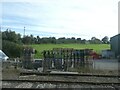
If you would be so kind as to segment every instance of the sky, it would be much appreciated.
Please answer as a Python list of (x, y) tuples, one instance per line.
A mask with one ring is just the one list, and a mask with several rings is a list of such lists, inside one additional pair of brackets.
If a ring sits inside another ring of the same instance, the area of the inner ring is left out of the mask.
[(37, 3), (35, 0), (19, 1), (18, 2), (14, 1), (11, 2), (7, 0), (3, 0), (3, 2), (0, 2), (0, 7), (2, 7), (1, 13), (0, 16), (1, 26), (2, 31), (4, 31), (8, 28), (22, 35), (24, 34), (24, 26), (25, 28), (25, 35), (29, 35), (32, 34), (35, 36), (39, 35), (41, 37), (57, 37), (55, 38), (64, 37), (68, 38), (72, 37), (86, 39), (88, 40), (92, 38), (90, 37), (95, 37), (101, 39), (105, 36), (111, 37), (117, 34), (118, 34), (118, 1), (120, 0), (37, 0)]

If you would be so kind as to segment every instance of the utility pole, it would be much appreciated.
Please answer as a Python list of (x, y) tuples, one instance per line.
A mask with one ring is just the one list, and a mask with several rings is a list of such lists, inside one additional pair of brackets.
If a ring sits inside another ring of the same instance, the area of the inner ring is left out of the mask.
[(0, 26), (0, 50), (2, 50), (2, 26)]
[(25, 36), (25, 26), (24, 28), (24, 38)]
[(1, 29), (2, 31), (2, 26), (0, 26), (0, 33), (2, 32)]

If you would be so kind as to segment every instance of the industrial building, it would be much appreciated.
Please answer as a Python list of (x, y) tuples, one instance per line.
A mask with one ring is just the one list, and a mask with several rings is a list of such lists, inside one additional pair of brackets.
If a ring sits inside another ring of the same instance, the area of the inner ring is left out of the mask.
[(120, 58), (120, 34), (119, 34), (117, 35), (116, 35), (110, 38), (110, 45), (111, 49), (115, 54), (115, 56)]

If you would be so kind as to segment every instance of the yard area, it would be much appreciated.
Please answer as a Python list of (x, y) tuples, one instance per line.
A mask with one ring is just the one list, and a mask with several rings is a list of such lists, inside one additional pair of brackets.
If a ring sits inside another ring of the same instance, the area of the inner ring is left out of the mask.
[[(81, 74), (84, 74), (82, 73), (87, 74), (97, 74), (102, 75), (100, 74), (105, 75), (118, 75), (119, 74), (119, 70), (113, 69), (108, 69), (104, 68), (106, 69), (101, 69), (103, 65), (104, 66), (106, 64), (102, 65), (102, 62), (104, 61), (95, 61), (95, 66), (97, 67), (93, 67), (89, 65), (87, 65), (83, 66), (85, 67), (81, 66), (78, 68), (69, 68), (69, 70), (67, 71), (73, 72), (77, 72)], [(20, 72), (26, 70), (19, 67), (15, 68), (15, 67), (9, 64), (5, 64), (7, 65), (3, 67), (2, 70), (2, 78), (5, 79), (18, 79), (20, 76)], [(112, 63), (116, 63), (117, 65), (117, 62), (114, 62), (108, 61), (107, 65), (110, 64), (112, 65)], [(32, 71), (38, 72), (40, 71), (34, 70)], [(98, 68), (97, 66), (98, 64)]]

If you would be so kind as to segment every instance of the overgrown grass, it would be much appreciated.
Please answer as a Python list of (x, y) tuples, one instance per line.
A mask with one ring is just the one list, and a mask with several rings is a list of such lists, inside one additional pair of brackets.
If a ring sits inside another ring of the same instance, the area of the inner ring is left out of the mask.
[(13, 68), (12, 69), (9, 65), (7, 68), (3, 68), (2, 73), (2, 78), (5, 79), (17, 79), (18, 78), (20, 74), (20, 70)]
[(81, 49), (89, 49), (87, 48), (92, 49), (98, 53), (101, 53), (101, 50), (108, 49), (110, 49), (110, 45), (108, 44), (35, 44), (33, 45), (28, 45), (30, 46), (37, 50), (37, 53), (35, 54), (35, 58), (42, 58), (42, 54), (41, 54), (43, 50), (52, 50), (54, 48), (68, 48)]
[(92, 66), (90, 67), (85, 67), (73, 68), (69, 68), (70, 73), (71, 72), (76, 72), (80, 73), (84, 74), (82, 73), (86, 74), (86, 73), (90, 74), (103, 75), (118, 75), (119, 73), (119, 71), (117, 70), (105, 70), (97, 69), (93, 69)]

